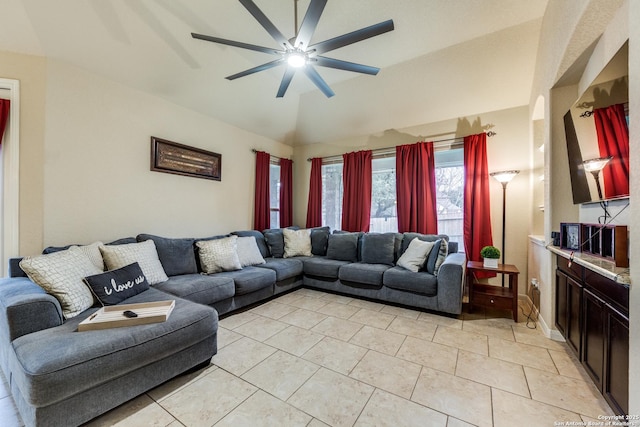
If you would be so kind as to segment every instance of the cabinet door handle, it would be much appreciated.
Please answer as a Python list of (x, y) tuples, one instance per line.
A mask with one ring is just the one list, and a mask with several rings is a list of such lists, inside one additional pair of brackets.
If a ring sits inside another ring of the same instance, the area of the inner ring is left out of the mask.
[(494, 304), (494, 300), (492, 298), (490, 301), (491, 304)]

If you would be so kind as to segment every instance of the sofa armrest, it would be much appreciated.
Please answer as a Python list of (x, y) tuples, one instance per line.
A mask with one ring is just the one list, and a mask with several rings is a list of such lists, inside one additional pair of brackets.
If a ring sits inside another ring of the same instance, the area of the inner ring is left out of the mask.
[(10, 341), (27, 334), (61, 325), (64, 320), (59, 302), (37, 285), (27, 278), (10, 278), (8, 279), (0, 279), (0, 326), (3, 330), (3, 335), (7, 335)]
[(438, 307), (440, 311), (459, 315), (462, 311), (462, 301), (464, 289), (464, 281), (466, 266), (466, 255), (463, 253), (452, 253), (448, 255), (438, 271), (437, 277), (438, 279), (438, 291), (437, 295), (438, 301)]

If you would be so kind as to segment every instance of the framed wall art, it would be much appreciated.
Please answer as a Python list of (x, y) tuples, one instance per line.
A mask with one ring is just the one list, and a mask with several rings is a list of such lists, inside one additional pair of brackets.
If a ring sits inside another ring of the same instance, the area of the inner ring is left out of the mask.
[(221, 154), (181, 144), (152, 136), (151, 139), (151, 165), (150, 170), (155, 171), (200, 178), (221, 181)]

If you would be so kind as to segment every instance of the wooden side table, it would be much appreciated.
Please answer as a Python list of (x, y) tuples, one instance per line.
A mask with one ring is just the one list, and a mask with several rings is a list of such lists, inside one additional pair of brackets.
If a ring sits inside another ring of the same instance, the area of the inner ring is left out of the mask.
[[(476, 306), (489, 307), (507, 310), (511, 310), (515, 322), (517, 322), (518, 314), (518, 279), (519, 271), (514, 265), (506, 264), (498, 264), (498, 268), (485, 268), (482, 262), (476, 261), (468, 261), (467, 266), (467, 277), (469, 288), (470, 308), (472, 309)], [(475, 272), (490, 272), (509, 276), (509, 287), (496, 286), (478, 283), (475, 279)]]

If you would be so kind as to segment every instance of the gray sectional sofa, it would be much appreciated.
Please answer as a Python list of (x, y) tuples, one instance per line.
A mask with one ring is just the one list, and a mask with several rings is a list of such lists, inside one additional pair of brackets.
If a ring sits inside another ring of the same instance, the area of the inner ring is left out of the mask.
[[(10, 260), (10, 278), (0, 279), (0, 362), (21, 415), (27, 425), (79, 425), (186, 371), (206, 365), (217, 350), (217, 315), (226, 314), (302, 286), (451, 314), (461, 314), (465, 263), (465, 254), (457, 252), (457, 245), (444, 236), (390, 233), (385, 234), (329, 232), (327, 227), (310, 230), (312, 256), (284, 258), (283, 230), (239, 231), (230, 234), (242, 237), (254, 237), (265, 263), (236, 270), (206, 275), (201, 273), (196, 242), (224, 237), (218, 236), (202, 239), (175, 239), (143, 234), (111, 243), (120, 244), (153, 240), (161, 263), (169, 279), (122, 302), (129, 303), (175, 299), (176, 307), (167, 322), (129, 327), (77, 333), (77, 324), (99, 309), (93, 307), (70, 319), (65, 319), (58, 301), (29, 279), (19, 267), (18, 260)], [(437, 242), (438, 251), (425, 264), (424, 271), (411, 272), (395, 264), (414, 238)], [(66, 247), (44, 249), (48, 253), (66, 249)], [(438, 258), (437, 272), (433, 270)]]

